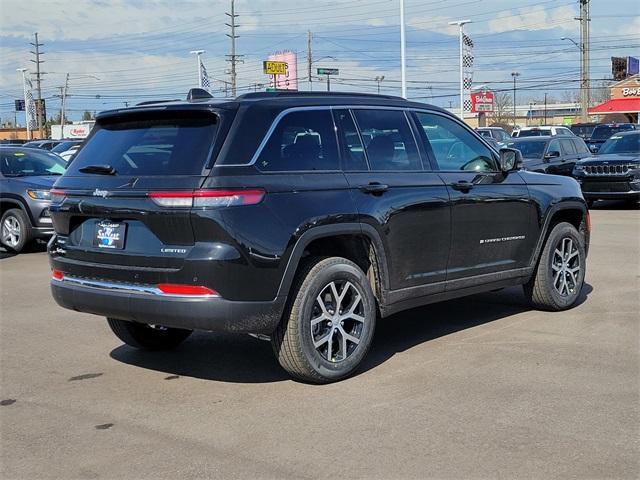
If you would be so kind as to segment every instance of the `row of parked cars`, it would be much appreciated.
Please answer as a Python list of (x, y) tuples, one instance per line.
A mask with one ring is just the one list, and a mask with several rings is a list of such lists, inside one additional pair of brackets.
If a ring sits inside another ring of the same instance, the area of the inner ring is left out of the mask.
[(485, 127), (476, 129), (480, 134), (490, 141), (495, 148), (506, 147), (516, 148), (522, 153), (524, 169), (536, 172), (572, 176), (581, 184), (584, 197), (590, 205), (600, 199), (623, 199), (635, 204), (640, 198), (640, 132), (635, 124), (625, 123), (616, 124), (576, 124), (569, 128), (562, 126), (542, 126), (520, 128), (511, 137), (504, 129), (497, 127)]

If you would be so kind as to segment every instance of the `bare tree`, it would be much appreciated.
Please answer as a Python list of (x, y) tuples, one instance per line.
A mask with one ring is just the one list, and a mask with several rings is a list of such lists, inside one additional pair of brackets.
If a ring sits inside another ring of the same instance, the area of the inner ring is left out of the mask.
[(596, 86), (591, 89), (590, 96), (590, 103), (593, 105), (601, 104), (611, 99), (610, 86), (613, 80), (601, 80)]
[(512, 127), (510, 124), (513, 120), (513, 103), (512, 96), (505, 92), (499, 92), (494, 95), (494, 110), (488, 116), (488, 121), (491, 126), (499, 126), (504, 127), (508, 126), (510, 131)]

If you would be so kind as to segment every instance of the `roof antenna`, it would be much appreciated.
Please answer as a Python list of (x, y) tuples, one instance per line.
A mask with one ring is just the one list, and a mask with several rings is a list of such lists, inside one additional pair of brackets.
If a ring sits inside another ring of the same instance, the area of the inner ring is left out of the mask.
[(186, 100), (189, 101), (204, 99), (209, 99), (214, 97), (207, 91), (201, 88), (191, 88), (188, 93), (187, 96)]

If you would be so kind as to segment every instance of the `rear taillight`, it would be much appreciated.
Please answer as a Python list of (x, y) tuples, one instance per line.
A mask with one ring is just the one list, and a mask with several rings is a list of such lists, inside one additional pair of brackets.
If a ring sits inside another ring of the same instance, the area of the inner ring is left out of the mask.
[(53, 204), (54, 203), (62, 203), (62, 202), (66, 197), (66, 193), (64, 190), (58, 189), (51, 189), (50, 192), (50, 198)]
[(213, 290), (203, 286), (199, 286), (180, 284), (158, 284), (157, 287), (163, 294), (172, 295), (182, 295), (205, 296), (220, 296), (217, 292)]
[(261, 189), (246, 189), (242, 190), (207, 190), (164, 192), (151, 192), (148, 196), (157, 204), (164, 207), (224, 207), (246, 205), (253, 205), (261, 202), (265, 195), (265, 191)]
[(60, 281), (64, 279), (64, 275), (62, 271), (55, 269), (53, 270), (52, 271), (52, 279)]

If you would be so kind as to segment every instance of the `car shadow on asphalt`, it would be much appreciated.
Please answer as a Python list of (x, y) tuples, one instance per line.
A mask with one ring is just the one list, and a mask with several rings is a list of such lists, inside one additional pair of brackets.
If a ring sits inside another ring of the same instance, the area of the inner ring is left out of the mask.
[[(46, 252), (46, 242), (37, 241), (27, 246), (19, 255), (27, 255), (33, 253), (39, 253)], [(2, 247), (0, 247), (0, 260), (13, 257), (19, 254), (9, 251)]]
[[(278, 364), (269, 343), (246, 335), (204, 333), (196, 332), (178, 348), (163, 352), (152, 352), (137, 350), (125, 345), (120, 346), (111, 351), (110, 356), (119, 362), (165, 373), (173, 380), (178, 376), (233, 383), (266, 383), (283, 381), (291, 379)], [(379, 321), (372, 346), (356, 376), (380, 365), (398, 353), (406, 351), (417, 345), (454, 333), (506, 318), (531, 309), (524, 296), (520, 287), (515, 287), (434, 304), (402, 312)], [(583, 303), (594, 289), (585, 282), (578, 304)]]

